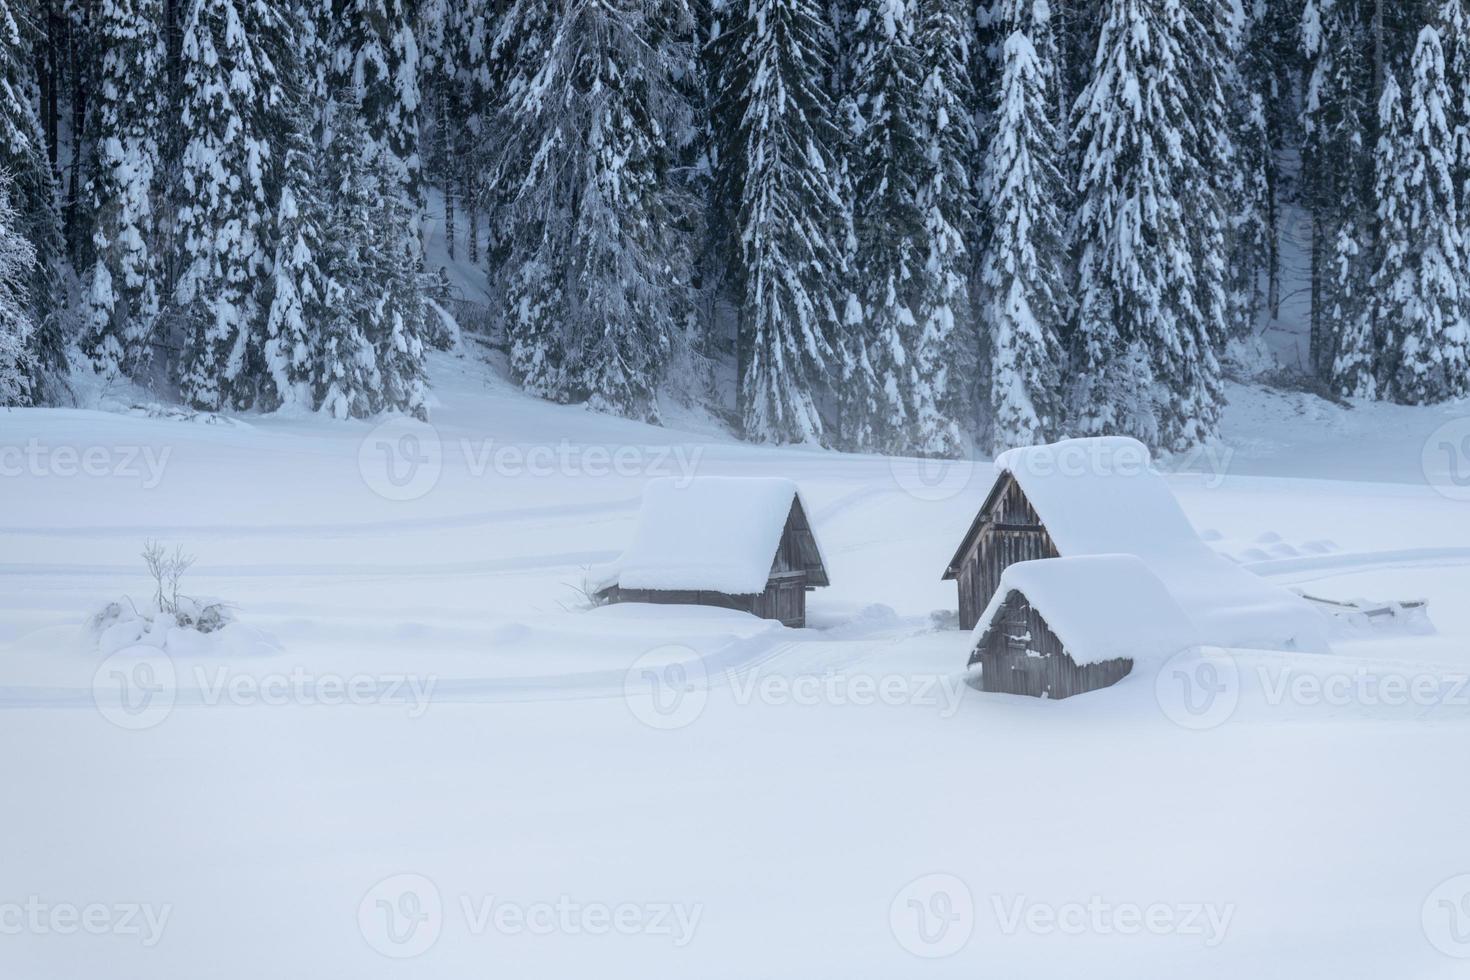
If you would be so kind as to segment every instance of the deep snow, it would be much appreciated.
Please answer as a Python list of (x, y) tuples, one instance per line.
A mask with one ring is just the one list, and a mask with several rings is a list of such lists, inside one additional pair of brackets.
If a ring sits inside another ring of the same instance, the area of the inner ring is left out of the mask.
[[(1427, 598), (1436, 630), (1333, 637), (1333, 654), (1204, 649), (1133, 674), (1115, 688), (1058, 703), (982, 694), (961, 683), (971, 637), (953, 627), (954, 587), (939, 576), (990, 484), (990, 463), (940, 465), (740, 445), (695, 419), (659, 429), (526, 399), (469, 354), (434, 356), (434, 426), (256, 417), (212, 423), (93, 410), (11, 411), (0, 416), (0, 738), (11, 749), (0, 756), (0, 974), (9, 977), (515, 976), (882, 977), (1459, 977), (1469, 968), (1470, 853), (1465, 747), (1470, 736), (1470, 505), (1455, 478), (1470, 473), (1469, 409), (1340, 408), (1301, 396), (1233, 385), (1224, 447), (1165, 464), (1169, 486), (1208, 546), (1277, 583), (1330, 597)], [(625, 549), (649, 477), (782, 476), (800, 484), (834, 584), (810, 595), (808, 630), (789, 630), (725, 610), (627, 606), (586, 609), (583, 571)], [(138, 553), (149, 536), (199, 555), (185, 589), (231, 600), (239, 623), (271, 645), (208, 644), (167, 658), (145, 651), (111, 661), (83, 624), (108, 601), (152, 595)]]

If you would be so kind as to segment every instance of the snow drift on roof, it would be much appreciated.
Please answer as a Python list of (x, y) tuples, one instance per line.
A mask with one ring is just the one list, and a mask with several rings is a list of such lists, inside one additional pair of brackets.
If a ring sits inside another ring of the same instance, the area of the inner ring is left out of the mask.
[(1152, 468), (1150, 453), (1144, 445), (1127, 437), (1064, 440), (1055, 444), (1009, 450), (996, 459), (996, 468), (1015, 477), (1063, 557), (1109, 554), (1138, 555), (1165, 586), (1196, 627), (1201, 643), (1219, 646), (1314, 651), (1327, 651), (1327, 625), (1323, 617), (1299, 597), (1235, 566), (1201, 541), (1163, 478)]
[(625, 589), (716, 591), (731, 594), (757, 594), (765, 589), (793, 501), (800, 498), (796, 484), (788, 479), (707, 477), (685, 482), (672, 479), (654, 479), (646, 485), (633, 541), (618, 561), (590, 576), (589, 587), (595, 591), (615, 584)]
[(1035, 607), (1078, 666), (1120, 658), (1135, 660), (1162, 659), (1198, 644), (1196, 629), (1165, 587), (1142, 560), (1134, 555), (1112, 554), (1069, 558), (1044, 559), (1013, 564), (1003, 571), (1000, 585), (973, 631), (974, 645), (978, 649), (995, 618), (1012, 592), (1019, 592)]

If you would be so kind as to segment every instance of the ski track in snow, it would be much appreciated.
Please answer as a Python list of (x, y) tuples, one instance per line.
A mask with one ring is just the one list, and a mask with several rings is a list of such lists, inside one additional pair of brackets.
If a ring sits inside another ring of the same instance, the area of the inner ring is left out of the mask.
[(0, 526), (0, 535), (11, 536), (87, 538), (183, 535), (198, 536), (298, 537), (309, 536), (325, 538), (352, 537), (367, 533), (408, 533), (429, 530), (457, 530), (516, 521), (575, 516), (637, 512), (639, 497), (615, 500), (506, 509), (437, 517), (359, 522), (301, 524), (128, 525), (76, 526), (72, 527)]
[[(790, 637), (791, 630), (776, 629), (733, 640), (695, 660), (708, 688), (726, 687), (770, 666), (783, 676), (826, 674), (858, 665), (877, 652), (925, 631), (917, 619), (890, 624), (876, 631), (851, 633), (843, 626), (839, 637)], [(622, 698), (638, 696), (629, 690), (629, 670), (599, 670), (515, 677), (484, 677), (434, 678), (427, 703), (507, 703)], [(0, 686), (0, 710), (22, 708), (95, 708), (99, 704), (97, 691), (72, 688), (32, 686)], [(214, 707), (199, 688), (178, 688), (173, 705), (181, 707)], [(375, 691), (388, 694), (390, 681), (377, 679)], [(316, 681), (307, 681), (307, 689), (315, 693)], [(836, 644), (842, 652), (834, 654), (829, 649)]]
[(1316, 581), (1362, 571), (1387, 568), (1424, 568), (1470, 564), (1470, 547), (1434, 547), (1427, 548), (1393, 549), (1381, 551), (1302, 556), (1242, 563), (1242, 567), (1262, 576), (1287, 578), (1300, 582)]
[[(495, 574), (574, 567), (608, 561), (617, 556), (616, 551), (578, 551), (545, 555), (411, 565), (351, 563), (228, 565), (196, 565), (191, 569), (195, 574), (229, 578), (272, 577), (322, 577), (333, 578), (374, 577), (411, 578), (429, 576)], [(27, 576), (35, 575), (127, 577), (136, 573), (136, 565), (35, 564), (0, 564), (0, 575)]]

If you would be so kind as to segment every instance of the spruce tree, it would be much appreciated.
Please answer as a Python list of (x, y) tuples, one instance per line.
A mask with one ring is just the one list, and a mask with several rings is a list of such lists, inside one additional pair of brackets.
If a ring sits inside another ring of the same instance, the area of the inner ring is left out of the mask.
[(1218, 420), (1222, 389), (1215, 349), (1224, 320), (1223, 235), (1217, 191), (1209, 182), (1216, 135), (1223, 124), (1223, 96), (1214, 64), (1219, 26), (1207, 6), (1176, 0), (1105, 0), (1094, 76), (1078, 100), (1073, 138), (1080, 151), (1080, 193), (1075, 235), (1079, 256), (1072, 406), (1077, 426), (1085, 435), (1124, 431), (1162, 449), (1181, 450), (1214, 436)]
[(993, 125), (982, 189), (994, 234), (983, 256), (984, 323), (991, 340), (992, 353), (989, 376), (990, 446), (993, 451), (1046, 442), (1059, 431), (1060, 335), (1064, 323), (1067, 247), (1064, 222), (1068, 189), (1062, 172), (1064, 147), (1055, 122), (1055, 54), (1047, 0), (1008, 0), (1003, 20), (1011, 30), (1004, 43), (1001, 97)]
[(406, 196), (414, 222), (403, 232), (417, 237), (417, 213), (421, 206), (422, 163), (420, 158), (418, 115), (420, 106), (419, 52), (410, 14), (410, 0), (334, 0), (338, 27), (333, 59), (339, 96), (358, 105), (367, 129), (373, 162), (391, 176), (390, 185)]
[[(1249, 334), (1263, 308), (1274, 318), (1279, 311), (1282, 291), (1282, 272), (1279, 243), (1283, 173), (1280, 160), (1296, 125), (1292, 115), (1295, 99), (1293, 5), (1286, 0), (1246, 0), (1240, 30), (1231, 31), (1226, 55), (1231, 127), (1237, 158), (1224, 175), (1229, 224), (1228, 249), (1229, 334)], [(1226, 166), (1226, 161), (1216, 161), (1215, 170)]]
[(280, 97), (273, 63), (259, 45), (272, 10), (257, 0), (191, 0), (182, 38), (181, 123), (189, 135), (181, 154), (176, 263), (181, 271), (174, 298), (184, 331), (184, 350), (179, 370), (182, 398), (200, 409), (250, 408), (256, 398), (250, 368), (263, 339), (258, 294), (268, 261), (262, 226), (268, 202), (264, 180), (271, 153), (263, 112)]
[(839, 310), (845, 305), (844, 202), (838, 188), (840, 135), (828, 86), (832, 75), (833, 39), (818, 0), (750, 0), (741, 17), (714, 41), (723, 83), (713, 128), (725, 139), (720, 156), (722, 178), (739, 202), (737, 223), (742, 283), (741, 395), (744, 430), (751, 439), (775, 442), (817, 442), (825, 435), (817, 403), (827, 395), (833, 371), (833, 338), (839, 328)]
[(36, 257), (34, 246), (17, 231), (17, 214), (9, 199), (11, 183), (8, 176), (0, 172), (0, 407), (27, 406), (33, 404), (33, 356), (30, 349), (30, 336), (34, 329), (31, 283)]
[(11, 177), (10, 198), (15, 212), (13, 228), (24, 237), (36, 254), (30, 266), (28, 288), (29, 315), (32, 327), (28, 332), (25, 362), (30, 372), (27, 390), (38, 404), (59, 399), (66, 380), (68, 335), (63, 284), (65, 253), (55, 180), (36, 108), (38, 100), (34, 50), (39, 18), (37, 6), (29, 0), (0, 0), (0, 169)]
[[(1358, 4), (1341, 0), (1309, 0), (1304, 14), (1301, 37), (1308, 63), (1302, 124), (1304, 138), (1300, 178), (1301, 198), (1312, 215), (1310, 356), (1313, 370), (1345, 394), (1360, 390), (1362, 339), (1371, 334), (1367, 281), (1371, 271), (1368, 244), (1373, 210), (1369, 203), (1372, 180), (1372, 152), (1367, 136), (1371, 114), (1372, 64), (1367, 56), (1368, 38)], [(1339, 364), (1338, 355), (1344, 338), (1353, 338), (1347, 358)]]
[(98, 83), (92, 95), (89, 137), (94, 142), (93, 171), (85, 191), (92, 219), (92, 267), (83, 274), (83, 347), (97, 371), (108, 377), (135, 373), (149, 360), (154, 323), (160, 308), (160, 274), (154, 205), (155, 181), (160, 167), (161, 131), (164, 121), (164, 69), (163, 8), (159, 0), (103, 0), (91, 17), (101, 55)]
[(325, 57), (320, 11), (303, 2), (288, 7), (284, 22), (290, 25), (289, 42), (282, 50), (283, 93), (275, 119), (276, 169), (274, 210), (269, 219), (272, 254), (270, 277), (265, 286), (265, 315), (259, 407), (266, 410), (277, 408), (314, 408), (313, 377), (320, 371), (315, 352), (320, 326), (333, 315), (327, 304), (334, 286), (323, 267), (329, 224), (321, 147), (323, 86), (321, 71)]
[(1470, 391), (1470, 327), (1466, 321), (1465, 285), (1470, 274), (1470, 261), (1460, 227), (1453, 174), (1455, 151), (1443, 52), (1437, 30), (1427, 25), (1420, 33), (1413, 58), (1406, 116), (1392, 106), (1385, 122), (1378, 165), (1382, 258), (1373, 283), (1384, 362), (1381, 369), (1390, 397), (1404, 404), (1422, 404), (1461, 396)]
[(912, 452), (914, 448), (916, 401), (922, 383), (910, 358), (919, 332), (917, 313), (923, 298), (923, 265), (929, 253), (919, 185), (925, 169), (922, 103), (922, 68), (915, 42), (916, 17), (913, 0), (863, 0), (857, 9), (850, 43), (854, 106), (860, 120), (853, 159), (855, 258), (853, 271), (862, 308), (860, 322), (848, 324), (847, 330), (861, 330), (861, 350), (872, 370), (855, 373), (843, 390), (845, 443), (860, 451)]
[(978, 209), (971, 171), (979, 151), (973, 117), (975, 97), (970, 81), (970, 57), (974, 31), (963, 0), (920, 0), (920, 20), (916, 42), (923, 74), (921, 97), (923, 158), (918, 194), (928, 252), (923, 265), (919, 305), (919, 330), (912, 358), (919, 380), (915, 387), (913, 449), (928, 456), (952, 456), (960, 450), (960, 420), (975, 418), (966, 383), (978, 361), (978, 337), (972, 313), (969, 282), (973, 261), (966, 234), (978, 224)]
[(506, 22), (522, 35), (500, 115), (506, 136), (496, 179), (514, 183), (514, 204), (501, 231), (508, 241), (506, 297), (512, 364), (531, 391), (561, 401), (587, 401), (591, 408), (648, 420), (658, 418), (657, 392), (673, 346), (692, 307), (692, 240), (685, 216), (696, 210), (693, 196), (673, 169), (675, 140), (693, 125), (693, 114), (675, 73), (693, 70), (693, 16), (683, 5), (643, 0), (614, 11), (596, 2), (576, 2), (549, 19), (538, 3), (527, 0), (510, 8)]
[(1369, 312), (1341, 335), (1332, 375), (1339, 391), (1347, 397), (1376, 398), (1387, 391), (1390, 372), (1385, 368), (1386, 334), (1389, 322), (1405, 313), (1404, 307), (1414, 300), (1407, 292), (1412, 288), (1409, 249), (1410, 200), (1404, 153), (1409, 140), (1402, 93), (1395, 71), (1386, 70), (1378, 108), (1379, 137), (1374, 156), (1374, 193), (1377, 201), (1376, 222), (1377, 226), (1368, 289), (1371, 305)]
[(426, 312), (417, 274), (418, 254), (401, 233), (409, 206), (400, 193), (386, 192), (398, 170), (373, 149), (374, 142), (358, 106), (336, 103), (328, 112), (328, 140), (323, 163), (329, 194), (327, 229), (319, 260), (326, 311), (314, 343), (314, 394), (322, 409), (337, 418), (360, 417), (390, 410), (427, 418), (423, 339)]

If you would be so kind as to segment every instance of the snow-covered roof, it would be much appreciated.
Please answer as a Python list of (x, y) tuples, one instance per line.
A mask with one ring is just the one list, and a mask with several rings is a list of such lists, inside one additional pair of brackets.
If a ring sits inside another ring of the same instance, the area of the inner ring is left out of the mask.
[[(806, 513), (796, 484), (788, 479), (707, 477), (690, 480), (656, 479), (646, 485), (632, 542), (619, 560), (594, 570), (589, 576), (589, 589), (596, 592), (616, 584), (625, 589), (712, 591), (738, 595), (760, 593), (765, 589), (794, 501)], [(823, 564), (813, 533), (808, 541), (816, 556), (815, 568), (820, 570)], [(816, 584), (827, 584), (824, 572)]]
[(1320, 651), (1328, 650), (1326, 619), (1301, 598), (1231, 563), (1201, 540), (1161, 475), (1152, 467), (1149, 450), (1131, 438), (1109, 437), (1071, 440), (1007, 451), (996, 459), (998, 485), (1010, 473), (1036, 511), (1061, 557), (1127, 553), (1142, 558), (1197, 628), (1202, 643), (1219, 646)]
[(995, 619), (1012, 593), (1020, 592), (1054, 632), (1072, 659), (1081, 666), (1125, 657), (1133, 660), (1162, 659), (1198, 644), (1196, 629), (1161, 581), (1140, 558), (1132, 555), (1113, 554), (1019, 562), (1002, 571), (1001, 583), (973, 631), (974, 649), (979, 650)]

